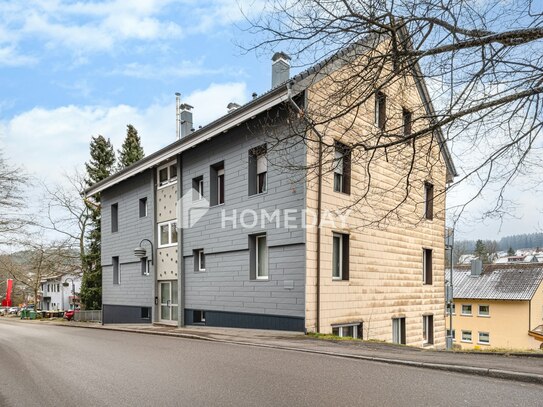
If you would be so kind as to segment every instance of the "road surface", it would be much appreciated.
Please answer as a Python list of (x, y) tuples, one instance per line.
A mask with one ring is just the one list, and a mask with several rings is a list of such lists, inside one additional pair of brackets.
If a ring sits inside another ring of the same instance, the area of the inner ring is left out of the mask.
[(187, 339), (19, 322), (0, 318), (0, 407), (68, 406), (298, 406), (542, 406), (543, 386), (430, 370), (288, 351)]

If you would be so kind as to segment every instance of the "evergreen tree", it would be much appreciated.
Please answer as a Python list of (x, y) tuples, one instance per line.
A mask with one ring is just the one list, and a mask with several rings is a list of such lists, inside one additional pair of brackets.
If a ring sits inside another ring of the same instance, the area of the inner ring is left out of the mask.
[[(93, 202), (86, 200), (85, 202), (90, 211), (91, 223), (90, 231), (87, 237), (88, 243), (87, 250), (82, 260), (83, 270), (83, 276), (81, 290), (81, 300), (86, 309), (100, 309), (102, 297), (102, 279), (101, 256), (101, 219), (100, 194), (93, 195)], [(86, 184), (90, 186), (110, 176), (113, 172), (115, 161), (115, 153), (112, 145), (110, 141), (100, 135), (91, 139), (90, 148), (90, 153), (91, 159), (85, 164), (87, 173)]]
[(508, 252), (507, 250), (507, 255), (510, 256), (514, 256), (515, 254), (515, 252), (512, 247), (509, 247)]
[(482, 240), (477, 240), (476, 244), (475, 245), (475, 249), (474, 253), (479, 259), (483, 261), (483, 263), (487, 263), (488, 261), (488, 255), (486, 247)]
[(141, 145), (141, 140), (135, 127), (128, 123), (127, 128), (127, 133), (121, 149), (118, 152), (118, 170), (125, 168), (141, 159), (145, 156), (143, 148)]

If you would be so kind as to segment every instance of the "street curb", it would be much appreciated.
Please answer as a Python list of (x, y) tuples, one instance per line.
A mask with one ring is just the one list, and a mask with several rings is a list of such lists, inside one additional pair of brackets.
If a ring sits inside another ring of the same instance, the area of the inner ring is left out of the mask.
[(133, 333), (174, 337), (214, 342), (273, 349), (325, 355), (335, 357), (369, 361), (391, 364), (445, 371), (502, 379), (513, 381), (537, 384), (543, 384), (543, 375), (489, 368), (476, 367), (459, 365), (451, 365), (436, 363), (422, 362), (398, 359), (350, 354), (292, 347), (287, 346), (263, 344), (223, 339), (212, 338), (193, 334), (147, 331), (125, 328), (116, 328), (106, 327), (102, 325), (95, 326), (89, 325), (72, 325), (52, 323), (48, 323), (50, 325), (77, 328), (94, 329), (112, 331)]

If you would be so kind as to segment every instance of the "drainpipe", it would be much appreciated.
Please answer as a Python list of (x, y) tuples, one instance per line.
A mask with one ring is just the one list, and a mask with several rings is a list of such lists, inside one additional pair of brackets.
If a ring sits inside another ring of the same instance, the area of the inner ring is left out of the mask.
[(177, 220), (178, 236), (178, 257), (178, 327), (182, 327), (185, 326), (185, 271), (183, 260), (183, 234), (182, 221), (183, 213), (182, 202), (183, 190), (182, 173), (183, 175), (182, 166), (182, 155), (178, 153), (177, 160), (177, 212), (178, 216)]
[(294, 108), (303, 118), (317, 135), (319, 143), (318, 154), (318, 176), (317, 219), (317, 251), (316, 284), (316, 332), (320, 333), (320, 285), (321, 263), (321, 222), (322, 200), (322, 168), (323, 164), (322, 161), (323, 151), (322, 142), (323, 138), (320, 132), (315, 127), (311, 121), (306, 117), (304, 111), (297, 105), (292, 96), (292, 82), (287, 82), (287, 92), (288, 100)]

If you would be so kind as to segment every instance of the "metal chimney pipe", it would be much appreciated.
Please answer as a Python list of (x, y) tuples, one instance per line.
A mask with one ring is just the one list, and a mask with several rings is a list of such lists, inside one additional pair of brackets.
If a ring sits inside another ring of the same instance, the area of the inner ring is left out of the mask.
[(181, 125), (180, 112), (181, 94), (178, 92), (175, 93), (176, 97), (176, 140), (180, 140), (180, 127)]

